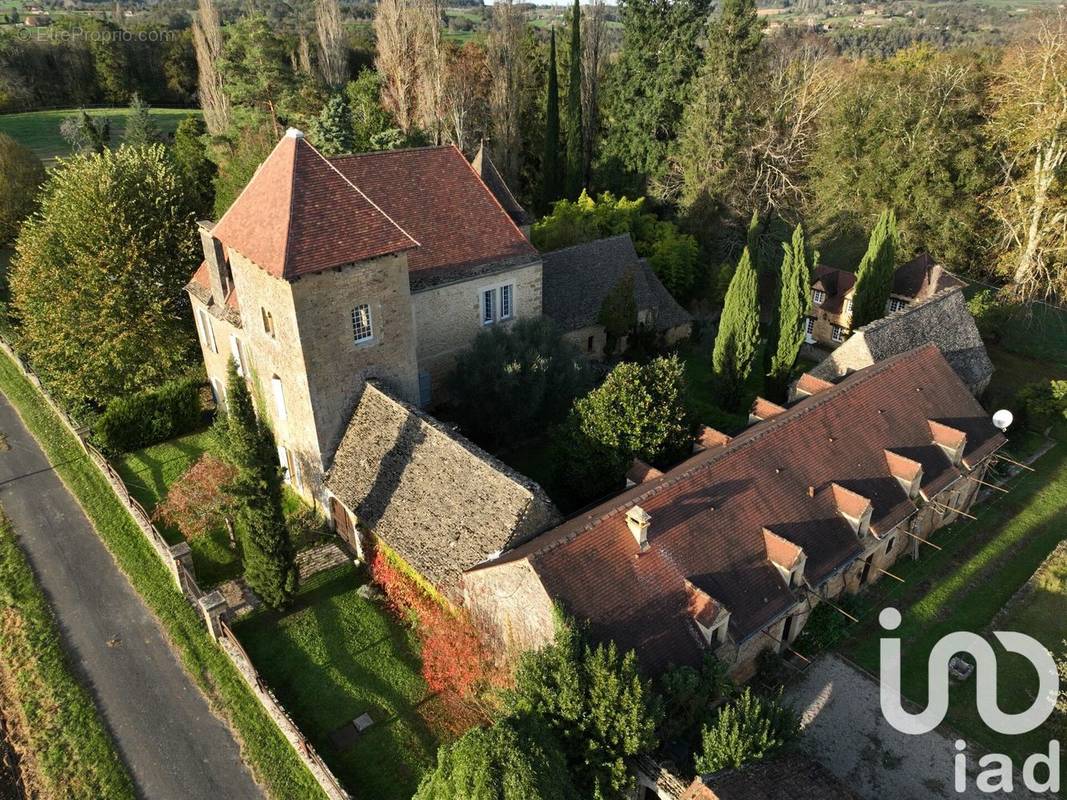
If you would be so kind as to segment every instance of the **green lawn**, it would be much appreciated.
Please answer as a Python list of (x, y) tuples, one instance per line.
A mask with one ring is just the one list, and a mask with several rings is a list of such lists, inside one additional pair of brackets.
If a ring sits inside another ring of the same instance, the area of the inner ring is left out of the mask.
[[(151, 514), (164, 498), (170, 486), (207, 451), (210, 445), (211, 433), (206, 430), (127, 454), (115, 461), (115, 467), (135, 498)], [(238, 576), (241, 572), (241, 563), (238, 554), (230, 548), (228, 533), (221, 527), (189, 541), (193, 557), (195, 573), (199, 584), (206, 589)], [(183, 534), (176, 528), (160, 522), (156, 525), (168, 543), (174, 544), (183, 540)]]
[[(919, 561), (900, 561), (892, 570), (906, 580), (906, 584), (884, 581), (862, 598), (863, 622), (842, 647), (845, 654), (876, 675), (879, 668), (879, 634), (875, 610), (891, 604), (902, 611), (904, 621), (896, 634), (909, 644), (904, 650), (903, 689), (906, 696), (924, 706), (927, 698), (926, 661), (935, 642), (952, 631), (985, 631), (1000, 610), (1067, 535), (1062, 522), (1067, 518), (1067, 442), (1062, 441), (1034, 464), (1037, 471), (1013, 478), (1009, 494), (999, 494), (974, 510), (978, 520), (960, 522), (934, 535), (934, 541), (944, 549), (938, 552), (926, 547)], [(997, 751), (1015, 754), (1035, 752), (1043, 742), (1047, 752), (1048, 731), (1017, 737), (1002, 737), (988, 730), (975, 713), (973, 679), (953, 690), (948, 721), (966, 737)], [(1042, 593), (1041, 603), (1018, 608), (1019, 629), (1055, 644), (1067, 634), (1066, 617), (1044, 618), (1045, 609), (1061, 608), (1066, 596)], [(1020, 660), (1004, 658), (1001, 663), (1001, 701), (1004, 710), (1019, 710), (1029, 689), (1037, 683), (1030, 668), (1020, 670)], [(1055, 566), (1049, 585), (1062, 585), (1064, 565)], [(1012, 629), (1011, 624), (997, 624), (997, 628)]]
[[(60, 128), (63, 119), (77, 113), (77, 109), (28, 112), (0, 115), (0, 133), (6, 133), (35, 152), (47, 165), (56, 158), (69, 155), (71, 151), (70, 145), (61, 137)], [(111, 140), (115, 145), (121, 142), (129, 109), (123, 108), (88, 109), (88, 113), (94, 117), (106, 117), (111, 119)], [(150, 112), (161, 131), (171, 134), (184, 117), (200, 111), (189, 109), (161, 109), (153, 108)]]
[[(409, 630), (401, 628), (381, 604), (358, 596), (357, 587), (366, 580), (364, 573), (346, 565), (315, 576), (301, 588), (294, 609), (282, 615), (262, 611), (238, 624), (236, 631), (256, 666), (334, 772), (358, 797), (404, 800), (411, 797), (423, 772), (435, 755), (438, 742), (419, 712), (427, 699), (414, 637)], [(349, 750), (342, 752), (331, 742), (329, 734), (367, 711), (376, 721)]]
[(66, 655), (51, 611), (7, 519), (0, 514), (0, 682), (5, 688), (8, 718), (26, 739), (30, 754), (25, 764), (32, 776), (30, 782), (42, 797), (92, 797), (134, 800), (133, 784), (95, 708), (92, 698), (74, 675)]
[(184, 666), (210, 700), (212, 707), (228, 720), (242, 745), (242, 756), (271, 798), (319, 798), (325, 795), (237, 671), (209, 635), (200, 616), (177, 589), (171, 575), (83, 449), (10, 359), (0, 356), (0, 389), (41, 445), (57, 473), (78, 500), (119, 567), (159, 621)]

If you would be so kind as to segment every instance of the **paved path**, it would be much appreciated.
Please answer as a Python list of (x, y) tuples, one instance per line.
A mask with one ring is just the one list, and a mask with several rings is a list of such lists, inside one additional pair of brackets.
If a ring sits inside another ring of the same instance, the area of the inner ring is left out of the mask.
[(22, 546), (55, 613), (71, 659), (89, 687), (143, 798), (150, 800), (241, 800), (263, 797), (239, 757), (238, 747), (228, 729), (211, 713), (204, 697), (183, 671), (155, 619), (122, 574), (73, 497), (51, 469), (44, 455), (8, 402), (0, 394), (0, 429), (12, 449), (0, 452), (0, 505), (10, 518)]
[[(968, 791), (956, 793), (953, 784), (956, 735), (943, 727), (919, 736), (906, 735), (892, 728), (880, 712), (879, 684), (835, 655), (823, 655), (787, 688), (785, 697), (801, 715), (804, 732), (801, 740), (802, 748), (866, 800), (927, 800), (941, 798), (976, 800), (993, 797), (974, 788), (977, 763), (983, 752), (972, 745), (967, 749)], [(1035, 800), (1039, 797), (1025, 788), (1016, 769), (1012, 798)]]

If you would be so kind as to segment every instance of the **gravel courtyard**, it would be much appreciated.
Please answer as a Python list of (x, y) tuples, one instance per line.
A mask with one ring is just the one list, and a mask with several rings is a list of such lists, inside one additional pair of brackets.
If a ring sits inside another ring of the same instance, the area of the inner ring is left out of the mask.
[[(958, 737), (944, 727), (924, 736), (906, 735), (892, 728), (881, 713), (878, 682), (832, 654), (820, 658), (786, 690), (785, 698), (801, 714), (804, 731), (802, 745), (809, 754), (867, 800), (927, 800), (931, 798), (990, 798), (973, 786), (980, 751), (968, 747), (968, 791), (958, 794), (953, 787), (955, 741)], [(1055, 797), (1051, 794), (1035, 795), (1023, 787), (1017, 768), (1013, 798)]]

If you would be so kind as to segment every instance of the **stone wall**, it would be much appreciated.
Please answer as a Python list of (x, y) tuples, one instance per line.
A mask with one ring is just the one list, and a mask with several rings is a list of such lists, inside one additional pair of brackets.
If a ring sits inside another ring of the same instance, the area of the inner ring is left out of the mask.
[(473, 618), (480, 628), (491, 634), (505, 652), (538, 648), (552, 641), (555, 629), (552, 601), (533, 568), (525, 558), (514, 561), (468, 572), (463, 577), (463, 599)]
[(542, 266), (539, 260), (533, 263), (479, 276), (474, 278), (421, 290), (412, 294), (417, 336), (417, 353), (419, 369), (430, 374), (434, 401), (443, 393), (443, 382), (454, 365), (456, 356), (468, 349), (478, 333), (485, 328), (481, 321), (481, 292), (485, 289), (510, 284), (514, 285), (514, 303), (515, 319), (540, 317), (542, 313)]

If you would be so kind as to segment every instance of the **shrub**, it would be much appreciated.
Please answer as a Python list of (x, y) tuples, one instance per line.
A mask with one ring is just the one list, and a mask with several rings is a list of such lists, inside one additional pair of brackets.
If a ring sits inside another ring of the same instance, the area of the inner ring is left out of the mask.
[(712, 773), (763, 760), (795, 739), (799, 736), (799, 719), (793, 710), (781, 703), (780, 697), (764, 697), (753, 693), (747, 686), (740, 695), (720, 710), (714, 723), (703, 730), (701, 751), (696, 758), (695, 766), (699, 773)]
[(156, 390), (140, 392), (113, 400), (97, 421), (94, 428), (94, 439), (104, 451), (112, 454), (132, 451), (165, 441), (193, 430), (201, 425), (200, 382), (196, 378), (173, 380)]
[(163, 503), (157, 508), (154, 516), (168, 524), (176, 527), (189, 539), (206, 534), (226, 523), (234, 511), (234, 498), (227, 490), (237, 475), (233, 466), (209, 454), (205, 454), (195, 463), (171, 486)]
[(1015, 396), (1016, 413), (1019, 418), (1018, 423), (1020, 427), (1036, 431), (1043, 431), (1067, 416), (1067, 381), (1052, 381), (1028, 384), (1019, 389)]
[(970, 312), (974, 318), (979, 331), (982, 338), (994, 343), (999, 342), (1004, 328), (1010, 321), (1014, 313), (1012, 305), (1003, 298), (999, 297), (997, 291), (990, 289), (983, 289), (975, 294), (968, 302)]
[(470, 349), (460, 355), (449, 379), (449, 391), (456, 418), (473, 438), (489, 446), (505, 441), (514, 441), (517, 431), (536, 432), (560, 420), (568, 411), (574, 398), (588, 389), (592, 382), (589, 366), (577, 349), (563, 339), (557, 327), (548, 319), (518, 320), (511, 328), (496, 327), (479, 333)]
[(704, 722), (713, 702), (720, 699), (732, 689), (732, 683), (723, 664), (710, 654), (706, 654), (699, 670), (689, 666), (672, 667), (659, 677), (659, 690), (664, 712), (659, 735), (662, 741), (680, 740), (687, 743), (697, 733), (698, 727)]

